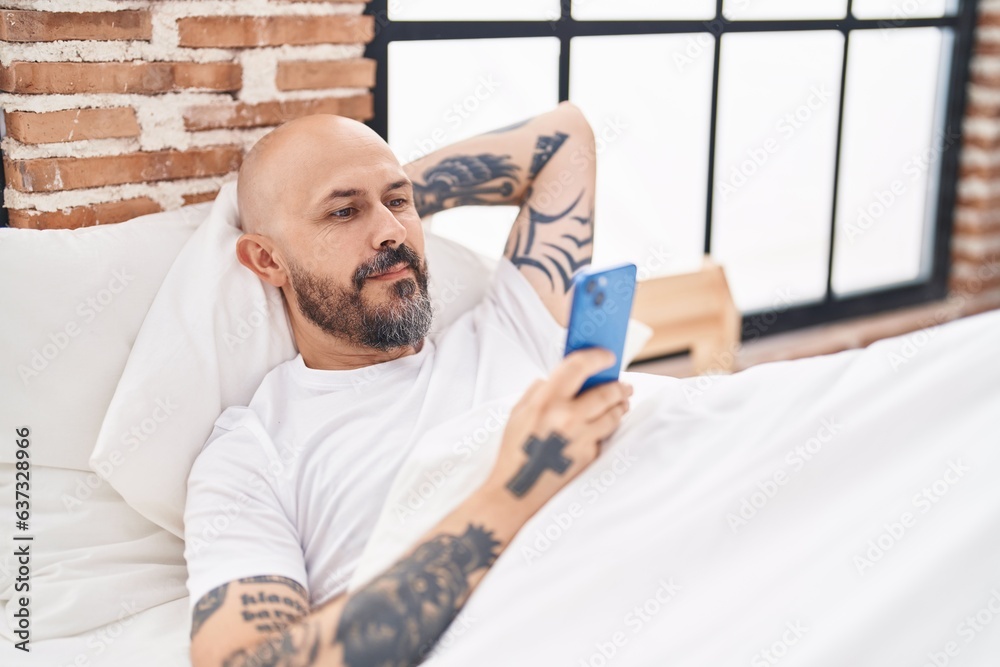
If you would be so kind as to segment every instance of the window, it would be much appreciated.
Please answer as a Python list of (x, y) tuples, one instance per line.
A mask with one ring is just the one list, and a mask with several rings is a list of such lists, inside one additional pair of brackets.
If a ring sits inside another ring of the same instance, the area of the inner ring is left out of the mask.
[[(370, 6), (379, 30), (367, 54), (379, 61), (373, 125), (405, 163), (450, 142), (539, 113), (568, 98), (582, 107), (598, 137), (599, 161), (594, 264), (633, 260), (646, 277), (696, 270), (707, 252), (725, 267), (734, 296), (747, 321), (772, 311), (781, 313), (766, 330), (770, 333), (919, 303), (945, 296), (962, 118), (976, 10), (975, 0), (684, 0), (513, 0), (503, 3), (470, 3), (463, 0), (374, 0)], [(449, 211), (435, 217), (434, 230), (499, 257), (513, 216), (512, 210)]]

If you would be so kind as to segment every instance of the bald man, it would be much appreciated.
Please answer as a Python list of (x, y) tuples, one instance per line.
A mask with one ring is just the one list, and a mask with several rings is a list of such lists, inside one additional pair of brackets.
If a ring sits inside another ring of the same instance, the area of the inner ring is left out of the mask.
[[(456, 144), (402, 167), (384, 141), (366, 126), (337, 116), (314, 116), (290, 122), (267, 134), (248, 154), (238, 177), (239, 204), (244, 233), (234, 249), (241, 264), (283, 293), (299, 355), (268, 373), (248, 406), (227, 408), (191, 470), (185, 516), (186, 550), (192, 606), (191, 658), (195, 667), (416, 665), (433, 647), (491, 565), (526, 521), (597, 456), (599, 445), (614, 432), (629, 407), (630, 385), (610, 382), (575, 396), (587, 377), (615, 362), (612, 352), (596, 348), (563, 356), (572, 275), (591, 261), (596, 150), (592, 131), (579, 111), (566, 102), (548, 114)], [(502, 431), (497, 458), (488, 479), (385, 572), (351, 593), (346, 587), (383, 507), (391, 482), (415, 446), (467, 442), (470, 433), (484, 428)], [(485, 300), (432, 339), (426, 337), (433, 319), (421, 217), (446, 209), (467, 205), (519, 205), (520, 209)]]

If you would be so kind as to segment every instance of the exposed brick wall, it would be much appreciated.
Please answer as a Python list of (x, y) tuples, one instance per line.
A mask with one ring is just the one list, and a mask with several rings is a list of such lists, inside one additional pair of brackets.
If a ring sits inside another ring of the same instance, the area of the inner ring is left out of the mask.
[(964, 133), (961, 173), (952, 244), (952, 265), (950, 285), (953, 296), (982, 304), (982, 308), (996, 307), (1000, 299), (1000, 0), (982, 0), (974, 59), (971, 65), (971, 78)]
[(4, 198), (12, 227), (65, 228), (112, 223), (213, 198), (221, 184), (234, 178), (245, 150), (272, 127), (290, 118), (313, 113), (335, 113), (363, 120), (371, 118), (375, 63), (363, 57), (364, 45), (374, 37), (374, 18), (363, 15), (366, 0), (74, 0), (0, 0), (0, 100), (5, 128), (2, 144), (6, 185)]

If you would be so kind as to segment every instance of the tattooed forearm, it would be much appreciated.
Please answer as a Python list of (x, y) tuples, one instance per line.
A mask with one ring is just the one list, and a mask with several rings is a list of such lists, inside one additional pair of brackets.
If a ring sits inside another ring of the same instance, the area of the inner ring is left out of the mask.
[(564, 456), (562, 452), (568, 441), (558, 432), (553, 431), (543, 442), (532, 435), (522, 449), (528, 454), (528, 459), (512, 479), (508, 482), (507, 487), (515, 496), (522, 497), (533, 487), (543, 473), (549, 469), (560, 475), (564, 474), (571, 464), (572, 460)]
[[(531, 202), (533, 196), (529, 193), (528, 216), (527, 224), (516, 229), (509, 239), (505, 254), (516, 267), (531, 266), (542, 272), (548, 278), (553, 290), (561, 289), (564, 294), (570, 290), (573, 276), (578, 269), (591, 264), (593, 236), (593, 209), (587, 216), (569, 216), (586, 194), (582, 190), (575, 200), (563, 210), (553, 215), (546, 215), (537, 210)], [(573, 220), (578, 224), (573, 233), (564, 233), (549, 241), (537, 242), (545, 226), (562, 223), (563, 228), (566, 220)], [(557, 288), (555, 276), (561, 281)]]
[(229, 584), (228, 583), (220, 586), (214, 589), (202, 597), (197, 603), (193, 611), (191, 635), (192, 639), (197, 634), (207, 619), (213, 615), (222, 605), (225, 599)]
[(315, 665), (320, 652), (320, 624), (315, 621), (307, 621), (290, 627), (277, 636), (250, 650), (240, 649), (228, 657), (223, 663), (223, 667), (310, 667)]
[[(273, 633), (278, 631), (308, 614), (308, 611), (298, 599), (308, 599), (307, 592), (301, 584), (285, 577), (275, 576), (256, 576), (239, 579), (236, 584), (276, 584), (286, 587), (296, 594), (292, 596), (275, 593), (273, 588), (268, 590), (242, 586), (237, 589), (240, 613), (244, 622), (253, 624), (257, 631)], [(218, 612), (227, 600), (227, 595), (232, 589), (229, 582), (212, 590), (198, 601), (193, 612), (191, 638), (193, 639), (208, 619)]]
[(415, 205), (421, 217), (455, 206), (497, 203), (486, 197), (509, 198), (515, 191), (520, 179), (517, 173), (520, 167), (512, 163), (509, 155), (498, 155), (483, 153), (476, 155), (457, 155), (448, 157), (422, 173), (423, 183), (413, 181)]
[(491, 531), (470, 524), (463, 535), (440, 535), (418, 546), (413, 553), (349, 598), (344, 608), (334, 639), (343, 646), (344, 664), (353, 667), (376, 665), (389, 667), (415, 664), (421, 661), (448, 626), (463, 604), (470, 591), (469, 577), (478, 570), (488, 568), (497, 557), (499, 544)]
[(297, 598), (308, 599), (308, 594), (302, 585), (288, 578), (277, 576), (259, 576), (240, 579), (241, 584), (277, 584), (285, 586), (295, 592), (296, 596), (285, 595), (262, 589), (244, 588), (240, 596), (241, 614), (244, 622), (254, 624), (255, 629), (261, 632), (276, 632), (306, 615), (309, 611)]

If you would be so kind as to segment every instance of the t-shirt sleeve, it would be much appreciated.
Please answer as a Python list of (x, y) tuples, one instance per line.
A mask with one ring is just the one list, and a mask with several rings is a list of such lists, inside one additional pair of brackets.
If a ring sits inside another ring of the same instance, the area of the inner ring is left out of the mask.
[(187, 585), (192, 609), (201, 597), (222, 584), (245, 577), (264, 575), (284, 576), (307, 587), (305, 563), (301, 545), (295, 526), (282, 505), (266, 452), (259, 442), (260, 435), (247, 426), (238, 426), (230, 430), (217, 424), (189, 474), (184, 520), (185, 530), (185, 557), (188, 569)]
[(509, 336), (516, 340), (523, 351), (529, 355), (545, 371), (550, 372), (563, 358), (567, 333), (567, 328), (560, 325), (548, 310), (534, 288), (509, 259), (501, 256), (484, 302), (490, 306), (491, 316), (497, 325)]

